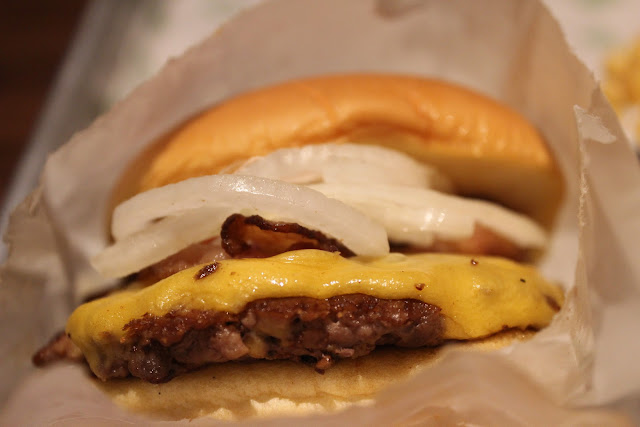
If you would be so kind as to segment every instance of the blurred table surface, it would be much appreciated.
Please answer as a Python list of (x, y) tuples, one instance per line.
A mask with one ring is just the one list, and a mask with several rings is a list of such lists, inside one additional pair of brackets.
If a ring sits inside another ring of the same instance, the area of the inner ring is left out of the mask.
[[(0, 117), (0, 231), (4, 232), (8, 213), (34, 186), (47, 154), (69, 139), (74, 132), (83, 128), (139, 83), (158, 70), (166, 60), (207, 35), (235, 13), (263, 0), (137, 0), (117, 1), (99, 0), (69, 0), (54, 2), (8, 0), (0, 3)], [(602, 77), (604, 54), (640, 35), (640, 0), (543, 0), (559, 20), (572, 46), (598, 77)], [(0, 261), (7, 250), (0, 243)]]

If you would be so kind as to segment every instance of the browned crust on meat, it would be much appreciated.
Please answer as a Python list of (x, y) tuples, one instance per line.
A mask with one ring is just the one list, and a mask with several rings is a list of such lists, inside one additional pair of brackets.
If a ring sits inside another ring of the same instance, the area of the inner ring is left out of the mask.
[(178, 374), (210, 364), (235, 360), (264, 359), (288, 359), (312, 364), (319, 372), (329, 367), (338, 359), (359, 357), (370, 353), (376, 346), (389, 345), (400, 347), (433, 347), (443, 342), (444, 322), (438, 307), (416, 300), (386, 300), (360, 294), (354, 294), (322, 299), (299, 297), (257, 300), (251, 303), (239, 314), (223, 312), (191, 310), (174, 311), (161, 317), (148, 315), (130, 322), (125, 327), (126, 336), (118, 341), (114, 340), (105, 350), (105, 361), (95, 374), (102, 379), (132, 375), (150, 382), (164, 382)]

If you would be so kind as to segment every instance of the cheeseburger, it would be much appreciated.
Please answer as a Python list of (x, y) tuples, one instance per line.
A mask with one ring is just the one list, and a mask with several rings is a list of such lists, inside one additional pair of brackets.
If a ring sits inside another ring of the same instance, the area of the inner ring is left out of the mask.
[(530, 263), (546, 248), (549, 230), (561, 198), (561, 176), (548, 148), (535, 128), (513, 110), (472, 91), (440, 81), (397, 75), (339, 75), (292, 81), (238, 96), (212, 107), (154, 143), (129, 166), (114, 191), (109, 215), (112, 244), (93, 258), (93, 266), (107, 278), (122, 278), (119, 289), (79, 306), (70, 317), (64, 333), (33, 357), (38, 365), (62, 357), (85, 360), (101, 386), (115, 400), (132, 408), (172, 419), (210, 415), (226, 418), (333, 409), (368, 399), (386, 384), (402, 379), (435, 358), (436, 348), (451, 342), (491, 347), (547, 326), (564, 301), (561, 290), (544, 279)]

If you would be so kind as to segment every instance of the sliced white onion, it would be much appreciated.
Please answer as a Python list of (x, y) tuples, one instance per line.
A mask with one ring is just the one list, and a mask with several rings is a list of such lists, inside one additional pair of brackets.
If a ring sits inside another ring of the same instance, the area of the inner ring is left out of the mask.
[[(338, 240), (355, 253), (365, 255), (382, 255), (389, 251), (386, 233), (382, 227), (365, 215), (336, 200), (330, 199), (318, 192), (307, 187), (258, 177), (231, 175), (213, 175), (193, 178), (142, 193), (120, 204), (114, 211), (112, 223), (112, 233), (117, 242), (150, 226), (153, 222), (168, 217), (181, 215), (196, 209), (213, 208), (222, 212), (250, 215), (256, 214), (269, 219), (296, 223), (323, 233)], [(210, 236), (200, 235), (199, 239), (203, 240)]]
[(252, 158), (240, 166), (232, 166), (226, 171), (236, 174), (258, 176), (300, 184), (326, 183), (355, 184), (383, 184), (437, 189), (441, 191), (451, 191), (452, 186), (449, 180), (435, 169), (419, 162), (402, 152), (378, 146), (345, 143), (345, 144), (326, 143), (293, 148), (279, 149), (265, 156)]
[(110, 278), (123, 277), (141, 270), (143, 268), (156, 263), (194, 243), (201, 241), (219, 234), (222, 222), (231, 214), (227, 208), (200, 208), (172, 217), (165, 218), (148, 226), (142, 230), (130, 235), (108, 247), (91, 260), (93, 267), (102, 275)]
[(378, 185), (373, 186), (357, 185), (345, 185), (317, 184), (309, 186), (330, 197), (339, 200), (361, 211), (384, 226), (391, 240), (401, 243), (408, 243), (423, 246), (431, 244), (436, 238), (455, 241), (471, 237), (476, 224), (481, 224), (523, 248), (541, 248), (546, 244), (547, 238), (545, 231), (537, 224), (525, 216), (511, 211), (498, 205), (485, 201), (467, 199), (426, 189)]

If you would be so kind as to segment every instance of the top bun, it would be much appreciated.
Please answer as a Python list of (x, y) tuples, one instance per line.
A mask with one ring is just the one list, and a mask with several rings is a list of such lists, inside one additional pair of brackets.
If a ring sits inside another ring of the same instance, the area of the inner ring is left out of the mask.
[(143, 152), (127, 170), (113, 196), (113, 206), (140, 192), (193, 177), (217, 173), (226, 166), (253, 156), (264, 155), (280, 148), (330, 142), (351, 142), (386, 146), (406, 153), (437, 168), (451, 179), (460, 194), (492, 200), (530, 216), (545, 225), (549, 225), (559, 204), (562, 188), (559, 171), (548, 148), (535, 128), (517, 112), (482, 95), (445, 82), (417, 77), (391, 75), (357, 74), (318, 77), (292, 81), (240, 95), (215, 106), (183, 124)]

